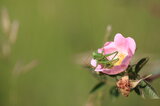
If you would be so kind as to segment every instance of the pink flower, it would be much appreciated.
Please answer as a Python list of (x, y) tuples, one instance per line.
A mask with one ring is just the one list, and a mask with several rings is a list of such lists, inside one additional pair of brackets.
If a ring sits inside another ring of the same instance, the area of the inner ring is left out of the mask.
[(106, 60), (110, 60), (111, 61), (114, 57), (114, 59), (118, 59), (118, 61), (113, 64), (113, 66), (108, 68), (102, 65), (103, 64), (99, 64), (98, 65), (97, 60), (93, 59), (91, 60), (91, 64), (94, 68), (95, 66), (95, 71), (98, 71), (106, 74), (113, 75), (118, 74), (126, 70), (128, 66), (130, 63), (131, 59), (133, 56), (135, 52), (136, 47), (136, 43), (135, 43), (134, 39), (133, 39), (130, 37), (125, 38), (124, 36), (119, 33), (115, 35), (114, 42), (106, 42), (102, 48), (98, 49), (98, 53), (103, 53), (103, 55), (109, 54), (117, 51), (119, 53), (116, 55), (112, 55), (106, 58)]

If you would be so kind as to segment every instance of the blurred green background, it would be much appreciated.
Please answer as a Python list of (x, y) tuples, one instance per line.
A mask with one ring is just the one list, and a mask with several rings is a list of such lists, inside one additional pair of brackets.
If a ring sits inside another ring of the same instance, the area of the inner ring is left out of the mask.
[[(16, 19), (19, 21), (20, 25), (17, 41), (12, 47), (12, 51), (9, 57), (5, 58), (1, 56), (0, 65), (0, 106), (84, 106), (88, 98), (88, 93), (93, 86), (97, 83), (97, 80), (92, 77), (86, 69), (84, 69), (79, 65), (74, 62), (74, 55), (81, 53), (101, 47), (107, 25), (110, 24), (112, 27), (112, 31), (110, 39), (111, 41), (115, 34), (119, 32), (126, 36), (131, 36), (136, 40), (138, 48), (136, 55), (141, 54), (150, 54), (155, 58), (160, 59), (160, 48), (159, 44), (160, 38), (160, 0), (0, 0), (0, 9), (5, 7), (8, 10), (11, 20)], [(105, 99), (103, 106), (152, 106), (160, 106), (160, 100), (144, 100), (132, 93), (128, 98), (122, 97), (116, 100), (116, 102), (112, 102), (109, 96)], [(17, 61), (23, 61), (24, 63), (28, 63), (36, 58), (39, 64), (28, 72), (12, 79), (12, 71)], [(160, 93), (160, 80), (157, 80), (152, 83)], [(0, 40), (3, 35), (2, 27), (0, 27)], [(152, 62), (152, 58), (150, 62)]]

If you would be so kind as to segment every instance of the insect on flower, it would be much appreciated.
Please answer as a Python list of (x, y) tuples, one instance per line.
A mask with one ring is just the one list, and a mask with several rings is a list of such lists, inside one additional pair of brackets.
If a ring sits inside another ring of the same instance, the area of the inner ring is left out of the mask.
[(95, 66), (95, 71), (99, 71), (106, 74), (111, 75), (119, 74), (120, 73), (126, 70), (135, 52), (136, 46), (135, 40), (130, 37), (126, 37), (128, 38), (123, 37), (120, 33), (116, 34), (113, 42), (106, 42), (103, 47), (98, 49), (98, 51), (93, 53), (93, 57), (91, 61), (91, 64), (94, 68)]

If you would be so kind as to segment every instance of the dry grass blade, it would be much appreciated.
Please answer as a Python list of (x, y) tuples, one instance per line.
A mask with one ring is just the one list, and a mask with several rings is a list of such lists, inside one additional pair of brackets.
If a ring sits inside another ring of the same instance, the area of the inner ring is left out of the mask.
[(9, 33), (11, 22), (10, 21), (8, 12), (6, 8), (4, 8), (2, 9), (1, 18), (3, 31), (5, 34), (6, 36), (8, 32)]
[(19, 22), (17, 21), (13, 21), (12, 25), (11, 26), (11, 30), (9, 36), (9, 40), (11, 44), (14, 44), (16, 42), (18, 30), (19, 28)]
[(38, 65), (40, 63), (36, 60), (32, 60), (31, 62), (25, 65), (20, 61), (19, 61), (15, 64), (12, 74), (13, 72), (13, 76), (18, 76), (22, 74), (24, 74), (28, 72)]

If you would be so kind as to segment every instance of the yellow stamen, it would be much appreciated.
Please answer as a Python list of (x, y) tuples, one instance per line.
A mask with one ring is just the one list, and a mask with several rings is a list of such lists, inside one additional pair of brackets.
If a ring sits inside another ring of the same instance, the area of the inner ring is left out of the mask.
[(126, 54), (120, 53), (118, 53), (117, 57), (119, 60), (113, 65), (117, 66), (115, 65), (120, 65), (126, 56)]

